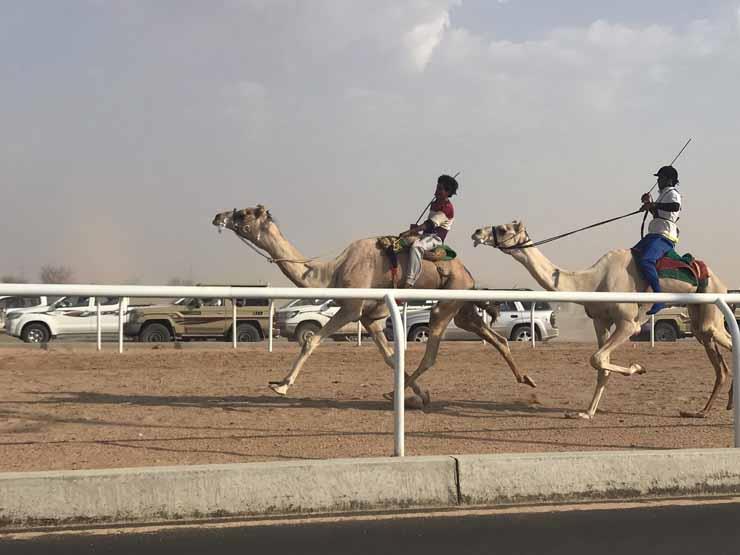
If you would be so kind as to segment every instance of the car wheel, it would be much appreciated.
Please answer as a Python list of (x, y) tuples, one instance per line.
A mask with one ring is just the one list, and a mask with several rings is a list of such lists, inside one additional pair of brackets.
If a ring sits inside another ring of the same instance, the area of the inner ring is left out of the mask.
[(24, 327), (21, 334), (21, 339), (27, 343), (45, 343), (49, 341), (51, 335), (48, 329), (44, 324), (38, 323), (31, 323)]
[(320, 325), (314, 322), (304, 322), (297, 327), (296, 334), (296, 339), (301, 345), (305, 344), (307, 340), (311, 337), (315, 335), (320, 331), (321, 327)]
[(139, 341), (144, 342), (167, 342), (172, 341), (173, 337), (166, 325), (157, 323), (153, 323), (146, 326), (139, 334)]
[(663, 342), (672, 342), (677, 340), (678, 336), (677, 331), (673, 325), (667, 322), (658, 322), (655, 326), (655, 340)]
[(258, 329), (252, 324), (248, 323), (242, 323), (237, 326), (237, 342), (257, 342), (262, 339)]
[(413, 327), (409, 333), (408, 340), (412, 342), (418, 342), (425, 343), (429, 340), (430, 332), (430, 328), (425, 325), (421, 325)]
[[(531, 341), (532, 337), (531, 332), (531, 327), (527, 325), (520, 325), (513, 330), (511, 336), (511, 341)], [(535, 339), (539, 340), (541, 339), (539, 330), (535, 327)]]

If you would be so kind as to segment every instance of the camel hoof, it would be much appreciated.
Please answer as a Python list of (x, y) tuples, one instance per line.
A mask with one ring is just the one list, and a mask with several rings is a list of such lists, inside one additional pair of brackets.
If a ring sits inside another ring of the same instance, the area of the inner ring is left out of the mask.
[(646, 373), (647, 371), (643, 366), (637, 363), (633, 363), (630, 367), (632, 374), (634, 374), (641, 375)]
[[(420, 395), (414, 393), (410, 393), (406, 395), (404, 402), (405, 408), (416, 409), (422, 409), (430, 404), (431, 398), (428, 391), (423, 391)], [(393, 403), (395, 399), (394, 396), (394, 392), (389, 392), (382, 395), (384, 399)]]
[(534, 388), (536, 388), (537, 387), (535, 382), (527, 375), (523, 375), (521, 379), (520, 383), (526, 384)]
[(705, 418), (707, 413), (703, 412), (698, 412), (680, 411), (680, 416), (684, 418)]
[(406, 395), (404, 403), (406, 409), (417, 410), (423, 410), (426, 404), (423, 397), (415, 394), (411, 394), (407, 396)]
[(284, 382), (269, 382), (268, 385), (275, 393), (281, 396), (286, 396), (289, 388), (288, 384)]
[(581, 412), (567, 412), (564, 416), (568, 419), (575, 419), (592, 420), (593, 417), (587, 413)]

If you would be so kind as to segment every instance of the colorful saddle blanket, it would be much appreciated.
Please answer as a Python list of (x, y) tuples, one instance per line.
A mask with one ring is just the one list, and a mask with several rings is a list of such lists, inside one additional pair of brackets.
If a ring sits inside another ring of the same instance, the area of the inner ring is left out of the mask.
[[(377, 243), (378, 248), (384, 251), (389, 258), (394, 288), (398, 283), (398, 253), (409, 248), (414, 242), (398, 236), (384, 236), (378, 238)], [(456, 256), (456, 252), (448, 246), (444, 244), (424, 253), (424, 258), (433, 262), (453, 260)]]
[[(413, 243), (413, 241), (409, 241), (405, 238), (396, 236), (384, 236), (377, 239), (378, 248), (385, 251), (391, 259), (396, 263), (391, 265), (397, 266), (397, 259), (396, 255), (404, 250), (408, 249)], [(424, 253), (424, 258), (433, 261), (438, 261), (451, 260), (456, 258), (456, 252), (447, 245), (444, 244)]]
[(706, 264), (702, 261), (696, 259), (690, 254), (686, 254), (681, 256), (672, 249), (662, 258), (657, 261), (656, 266), (659, 277), (680, 280), (689, 283), (700, 289), (705, 288), (708, 282), (708, 270)]

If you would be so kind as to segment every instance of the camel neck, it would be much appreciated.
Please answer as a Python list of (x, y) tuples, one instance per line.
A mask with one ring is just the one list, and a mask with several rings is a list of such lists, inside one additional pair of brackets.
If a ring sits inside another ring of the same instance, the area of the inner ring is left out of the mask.
[(331, 271), (330, 267), (334, 262), (321, 262), (317, 261), (303, 262), (306, 258), (301, 252), (284, 237), (277, 227), (273, 226), (272, 232), (263, 237), (263, 248), (269, 253), (286, 277), (298, 287), (328, 287), (330, 283)]
[(510, 253), (517, 261), (524, 265), (537, 282), (546, 290), (555, 291), (596, 291), (598, 284), (598, 280), (593, 267), (583, 271), (573, 272), (558, 267), (554, 264), (536, 247), (514, 250)]

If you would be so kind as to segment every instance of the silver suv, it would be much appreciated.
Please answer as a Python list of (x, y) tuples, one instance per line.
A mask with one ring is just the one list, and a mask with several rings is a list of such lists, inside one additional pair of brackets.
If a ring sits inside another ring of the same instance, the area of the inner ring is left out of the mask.
[[(493, 326), (495, 331), (513, 341), (531, 341), (530, 301), (505, 301), (499, 303), (500, 314)], [(559, 335), (554, 311), (548, 302), (537, 301), (535, 305), (534, 319), (535, 327), (535, 339), (539, 341), (553, 339)], [(429, 326), (431, 306), (413, 310), (409, 309), (407, 315), (407, 340), (415, 342), (426, 342), (429, 336)], [(477, 335), (457, 327), (453, 320), (448, 326), (443, 337), (447, 340), (469, 340), (480, 339)], [(393, 329), (390, 317), (386, 322), (385, 333), (389, 340), (393, 340)], [(483, 318), (486, 323), (490, 324), (490, 316), (479, 309), (476, 309)]]

